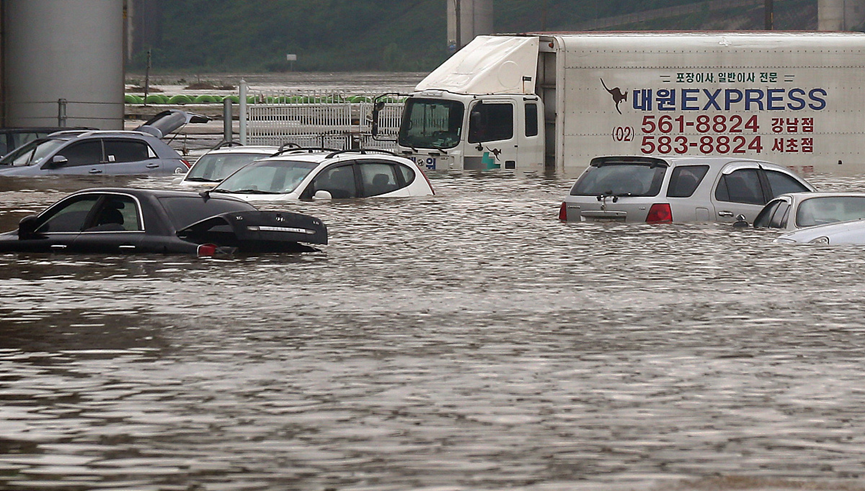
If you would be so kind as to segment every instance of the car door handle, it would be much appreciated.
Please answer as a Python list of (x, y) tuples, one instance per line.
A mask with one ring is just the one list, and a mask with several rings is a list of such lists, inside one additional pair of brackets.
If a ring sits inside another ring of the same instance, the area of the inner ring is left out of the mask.
[(145, 167), (150, 168), (156, 168), (160, 166), (160, 164), (158, 163), (150, 163), (145, 165), (147, 166)]
[(733, 212), (729, 211), (719, 211), (718, 214), (718, 216), (723, 217), (732, 217), (734, 216)]
[(136, 246), (129, 244), (121, 244), (123, 245), (119, 245), (119, 249), (124, 250), (133, 250), (137, 247)]
[(53, 249), (62, 250), (67, 248), (67, 245), (63, 244), (53, 244), (50, 246), (52, 250)]
[(102, 170), (97, 168), (92, 168), (94, 169), (90, 169), (89, 172), (91, 174), (95, 174), (102, 173)]

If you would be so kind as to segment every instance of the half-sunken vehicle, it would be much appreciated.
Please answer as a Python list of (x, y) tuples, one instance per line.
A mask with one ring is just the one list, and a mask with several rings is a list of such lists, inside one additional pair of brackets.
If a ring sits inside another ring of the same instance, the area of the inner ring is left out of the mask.
[(68, 195), (39, 214), (22, 218), (17, 230), (0, 234), (0, 252), (137, 253), (196, 253), (200, 255), (212, 255), (217, 252), (232, 253), (308, 252), (318, 250), (308, 244), (327, 244), (327, 228), (318, 218), (287, 211), (261, 211), (247, 202), (234, 198), (179, 191), (120, 188), (99, 188), (83, 190)]

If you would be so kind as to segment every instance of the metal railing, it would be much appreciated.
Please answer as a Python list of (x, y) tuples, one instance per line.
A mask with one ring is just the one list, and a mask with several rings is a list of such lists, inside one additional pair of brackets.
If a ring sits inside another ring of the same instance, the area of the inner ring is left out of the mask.
[[(65, 98), (61, 98), (54, 101), (26, 101), (6, 102), (3, 107), (6, 118), (13, 119), (21, 125), (28, 126), (55, 126), (59, 127), (74, 126), (80, 126), (83, 121), (89, 126), (95, 121), (117, 121), (122, 119), (122, 111), (123, 103), (96, 101), (87, 101), (69, 100)], [(106, 115), (104, 109), (109, 106), (118, 107), (121, 116)]]
[(395, 142), (403, 107), (403, 102), (392, 100), (385, 103), (379, 114), (379, 137), (372, 138), (372, 118), (373, 100), (377, 94), (361, 94), (336, 91), (306, 90), (302, 91), (251, 91), (246, 104), (241, 104), (240, 116), (245, 133), (241, 135), (242, 143), (260, 145), (278, 145), (293, 143), (308, 147), (322, 147), (340, 149), (373, 149), (396, 150)]

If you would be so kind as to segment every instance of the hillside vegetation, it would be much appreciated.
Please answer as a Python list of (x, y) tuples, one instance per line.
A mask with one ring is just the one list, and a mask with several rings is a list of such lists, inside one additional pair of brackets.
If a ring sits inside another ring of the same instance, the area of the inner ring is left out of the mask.
[[(161, 38), (151, 46), (153, 70), (252, 71), (429, 71), (446, 59), (446, 2), (450, 0), (161, 0)], [(589, 2), (578, 0), (494, 0), (494, 24), (497, 32), (558, 31), (574, 30), (588, 20), (697, 3), (689, 0), (608, 0), (604, 2)], [(695, 15), (658, 18), (636, 24), (604, 27), (610, 30), (657, 29), (763, 29), (763, 8), (740, 8), (717, 11), (705, 11)], [(816, 0), (775, 0), (776, 29), (816, 29)], [(143, 51), (135, 56), (129, 68), (138, 71), (144, 67), (146, 57)], [(285, 59), (289, 53), (298, 55), (293, 65)]]

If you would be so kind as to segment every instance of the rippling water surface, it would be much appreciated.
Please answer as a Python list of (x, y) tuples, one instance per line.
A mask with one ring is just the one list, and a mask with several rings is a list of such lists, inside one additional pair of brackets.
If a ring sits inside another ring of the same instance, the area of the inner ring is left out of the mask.
[[(573, 179), (491, 175), (432, 176), (437, 197), (288, 205), (321, 218), (329, 225), (330, 243), (318, 253), (202, 259), (182, 256), (128, 256), (0, 255), (0, 487), (4, 489), (301, 490), (648, 489), (700, 490), (865, 489), (865, 305), (865, 250), (857, 247), (798, 247), (773, 244), (774, 233), (707, 224), (660, 226), (559, 223), (556, 210)], [(5, 230), (74, 189), (102, 184), (178, 188), (174, 178), (120, 180), (0, 180), (0, 228)], [(861, 189), (862, 177), (818, 176), (811, 180), (822, 189)]]

